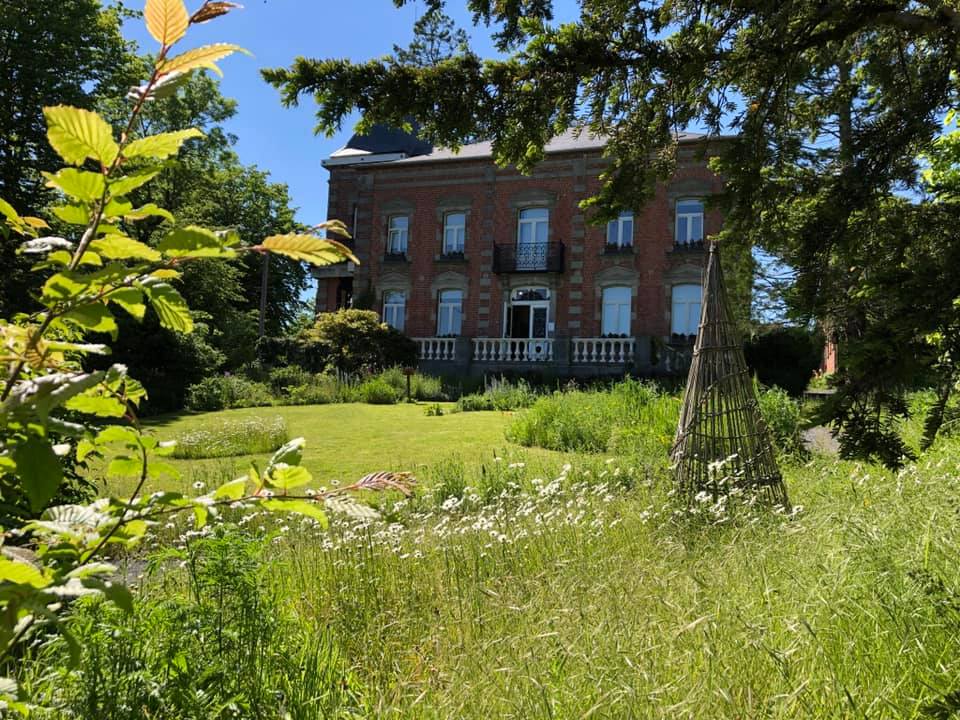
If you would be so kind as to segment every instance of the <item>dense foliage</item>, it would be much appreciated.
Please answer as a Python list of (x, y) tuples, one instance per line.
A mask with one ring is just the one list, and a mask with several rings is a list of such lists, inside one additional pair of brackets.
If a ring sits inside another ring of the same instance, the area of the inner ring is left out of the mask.
[(376, 312), (356, 309), (344, 309), (319, 315), (314, 326), (303, 334), (302, 340), (323, 359), (327, 368), (350, 373), (381, 370), (393, 366), (413, 366), (416, 362), (417, 352), (415, 343), (401, 332), (382, 322)]
[[(101, 335), (118, 336), (117, 311), (141, 322), (150, 307), (164, 328), (190, 334), (195, 320), (177, 287), (185, 268), (204, 260), (273, 253), (319, 265), (356, 258), (340, 243), (305, 234), (274, 235), (245, 247), (236, 232), (220, 232), (178, 223), (170, 211), (150, 202), (136, 207), (130, 197), (156, 177), (186, 141), (203, 134), (192, 128), (139, 136), (136, 130), (143, 107), (167, 95), (194, 70), (210, 67), (239, 48), (226, 44), (199, 47), (175, 56), (172, 51), (191, 26), (229, 13), (233, 3), (207, 1), (191, 16), (182, 0), (146, 0), (145, 25), (160, 47), (146, 82), (130, 92), (129, 118), (118, 137), (103, 117), (88, 110), (62, 104), (43, 108), (48, 143), (66, 165), (43, 175), (60, 202), (50, 210), (63, 225), (65, 237), (53, 235), (44, 219), (20, 213), (6, 201), (0, 200), (4, 238), (21, 237), (18, 251), (33, 258), (46, 279), (38, 289), (39, 311), (0, 320), (0, 486), (7, 509), (27, 505), (28, 515), (0, 528), (0, 673), (17, 670), (16, 656), (41, 627), (59, 629), (76, 664), (83, 651), (63, 620), (73, 598), (99, 594), (126, 611), (132, 611), (132, 597), (114, 567), (103, 559), (108, 546), (130, 547), (142, 539), (154, 520), (190, 509), (198, 529), (223, 506), (243, 501), (265, 510), (298, 512), (324, 523), (323, 503), (331, 494), (295, 491), (313, 481), (310, 473), (299, 465), (304, 439), (298, 438), (277, 449), (262, 473), (256, 469), (198, 498), (173, 492), (142, 494), (147, 479), (177, 478), (177, 469), (159, 458), (171, 455), (172, 446), (140, 431), (136, 410), (147, 393), (122, 364), (115, 363), (102, 370), (89, 370), (89, 357), (109, 355), (110, 347), (90, 341)], [(61, 456), (71, 463), (102, 456), (108, 476), (134, 480), (133, 495), (89, 504), (49, 506), (65, 481)], [(1, 710), (28, 714), (31, 700), (14, 679), (0, 679)], [(136, 239), (132, 229), (145, 220), (163, 223), (154, 245)], [(368, 477), (350, 489), (401, 487), (387, 475)], [(348, 499), (341, 509), (367, 512)], [(343, 234), (343, 224), (331, 222), (324, 228)]]
[[(27, 215), (38, 214), (55, 196), (40, 173), (57, 169), (60, 160), (47, 141), (43, 112), (44, 106), (62, 103), (90, 110), (107, 97), (124, 95), (129, 86), (138, 80), (136, 59), (119, 31), (124, 12), (117, 8), (104, 8), (100, 0), (35, 0), (27, 7), (17, 0), (0, 0), (0, 196)], [(5, 270), (0, 289), (0, 316), (9, 317), (15, 312), (34, 308), (34, 278), (29, 274), (30, 259), (16, 253), (17, 242), (9, 237), (0, 237), (0, 266)]]
[(763, 329), (744, 343), (744, 354), (748, 367), (762, 385), (780, 387), (795, 397), (799, 397), (807, 387), (815, 371), (820, 367), (823, 357), (823, 340), (805, 328), (793, 326), (783, 326)]

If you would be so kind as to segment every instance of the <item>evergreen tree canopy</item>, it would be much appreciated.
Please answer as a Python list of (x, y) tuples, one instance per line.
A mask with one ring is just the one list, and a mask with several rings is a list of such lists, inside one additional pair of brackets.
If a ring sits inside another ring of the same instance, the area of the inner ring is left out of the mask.
[[(611, 164), (602, 193), (587, 204), (600, 211), (593, 218), (603, 221), (618, 205), (637, 206), (649, 195), (655, 181), (672, 173), (677, 131), (703, 129), (714, 135), (733, 135), (716, 167), (728, 180), (726, 235), (766, 247), (797, 270), (796, 306), (814, 314), (833, 291), (830, 269), (857, 240), (847, 221), (851, 212), (872, 208), (884, 194), (916, 183), (918, 156), (938, 133), (940, 115), (955, 102), (960, 12), (945, 0), (897, 0), (882, 2), (744, 0), (740, 2), (581, 0), (579, 17), (571, 23), (553, 24), (551, 0), (466, 0), (476, 22), (492, 23), (502, 58), (483, 60), (467, 49), (427, 67), (391, 56), (357, 64), (343, 59), (297, 59), (290, 68), (263, 71), (290, 105), (311, 94), (317, 102), (318, 132), (334, 133), (354, 108), (363, 113), (362, 127), (374, 122), (399, 125), (412, 118), (431, 142), (453, 148), (475, 136), (491, 138), (496, 159), (527, 170), (542, 157), (545, 142), (571, 125), (606, 135)], [(428, 9), (444, 8), (445, 0), (429, 0)]]

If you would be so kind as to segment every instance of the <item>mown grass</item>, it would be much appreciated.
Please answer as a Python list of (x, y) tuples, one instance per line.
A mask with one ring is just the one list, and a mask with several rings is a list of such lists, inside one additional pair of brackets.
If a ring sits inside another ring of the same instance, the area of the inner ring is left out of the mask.
[[(448, 459), (462, 463), (467, 471), (472, 473), (510, 445), (505, 439), (504, 430), (513, 415), (499, 412), (450, 413), (451, 403), (440, 403), (446, 412), (440, 417), (426, 417), (423, 404), (401, 403), (387, 406), (347, 404), (228, 410), (211, 413), (189, 413), (150, 419), (145, 426), (161, 440), (168, 440), (229, 423), (255, 418), (281, 417), (286, 423), (290, 437), (306, 437), (303, 464), (322, 484), (332, 481), (349, 482), (377, 470), (411, 470), (427, 482), (436, 463)], [(178, 481), (168, 478), (150, 482), (148, 491), (159, 490), (190, 491), (196, 481), (211, 487), (227, 476), (233, 476), (248, 469), (251, 459), (263, 463), (269, 454), (255, 454), (221, 459), (173, 461), (182, 476)], [(544, 449), (533, 448), (524, 452), (524, 460), (535, 464), (547, 461), (553, 467), (562, 456)], [(107, 491), (121, 495), (133, 488), (128, 480), (107, 478)]]

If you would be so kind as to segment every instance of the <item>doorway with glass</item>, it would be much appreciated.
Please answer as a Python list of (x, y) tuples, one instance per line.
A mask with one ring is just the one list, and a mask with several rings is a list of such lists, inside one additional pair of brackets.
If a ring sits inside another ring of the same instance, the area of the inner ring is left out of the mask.
[(552, 359), (552, 340), (548, 337), (550, 333), (550, 294), (546, 288), (523, 288), (512, 291), (505, 308), (505, 317), (504, 338), (509, 347), (508, 353), (511, 359), (519, 361), (543, 361)]

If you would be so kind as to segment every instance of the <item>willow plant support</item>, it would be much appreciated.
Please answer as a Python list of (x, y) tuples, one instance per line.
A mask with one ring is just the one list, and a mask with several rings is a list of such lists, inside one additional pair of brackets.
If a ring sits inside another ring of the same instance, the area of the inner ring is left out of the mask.
[(715, 500), (736, 488), (752, 494), (768, 504), (789, 507), (786, 490), (776, 459), (769, 431), (761, 416), (752, 379), (746, 365), (741, 343), (730, 312), (717, 243), (711, 243), (704, 278), (701, 315), (675, 440), (671, 455), (678, 489), (691, 504), (699, 494), (706, 493)]

